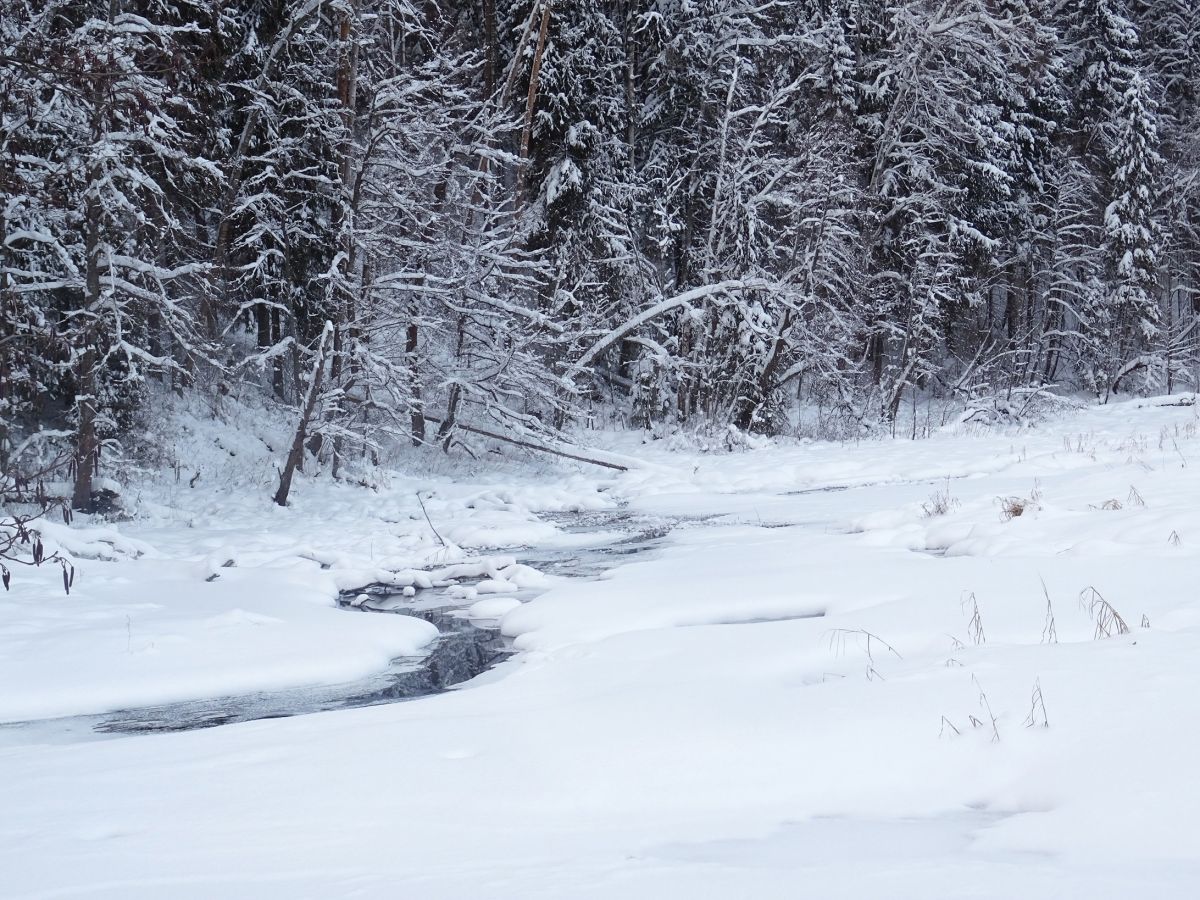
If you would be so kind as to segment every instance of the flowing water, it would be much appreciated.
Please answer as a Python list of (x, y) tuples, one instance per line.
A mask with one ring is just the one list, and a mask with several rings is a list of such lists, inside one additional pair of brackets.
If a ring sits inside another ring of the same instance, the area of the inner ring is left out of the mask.
[[(114, 711), (92, 715), (0, 724), (0, 744), (44, 742), (60, 743), (127, 735), (191, 730), (241, 722), (406, 701), (435, 694), (466, 682), (511, 656), (512, 651), (499, 632), (499, 622), (468, 619), (465, 608), (473, 601), (460, 599), (445, 587), (420, 591), (410, 598), (384, 585), (371, 585), (343, 594), (339, 603), (350, 614), (414, 615), (436, 625), (440, 635), (423, 656), (396, 658), (388, 669), (366, 679), (347, 683), (257, 692)], [(600, 513), (576, 513), (547, 516), (563, 531), (581, 538), (571, 549), (513, 548), (502, 551), (550, 576), (591, 579), (637, 555), (652, 552), (681, 520), (639, 517), (620, 510)], [(540, 591), (524, 590), (514, 595), (523, 602), (533, 598)], [(369, 599), (360, 603), (357, 598), (365, 592)]]

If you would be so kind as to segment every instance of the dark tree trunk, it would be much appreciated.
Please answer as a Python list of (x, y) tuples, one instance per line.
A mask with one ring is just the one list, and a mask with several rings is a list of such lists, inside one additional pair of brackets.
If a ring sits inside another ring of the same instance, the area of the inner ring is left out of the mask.
[(319, 399), (324, 370), (329, 335), (333, 330), (332, 324), (327, 322), (322, 333), (306, 398), (284, 469), (281, 473), (279, 487), (274, 497), (274, 501), (277, 505), (286, 506), (294, 474), (301, 467), (307, 433)]
[[(275, 396), (281, 400), (285, 399), (284, 368), (284, 358), (278, 354), (272, 358), (272, 385)], [(273, 346), (277, 346), (282, 340), (282, 331), (281, 314), (279, 308), (273, 308), (270, 315), (270, 338)]]
[(413, 446), (421, 446), (425, 441), (426, 433), (418, 354), (418, 324), (414, 321), (409, 324), (407, 328), (405, 349), (410, 375), (411, 407), (411, 422), (412, 442)]
[(495, 0), (482, 0), (482, 10), (484, 34), (484, 83), (486, 92), (489, 97), (495, 92), (497, 84), (498, 45), (497, 38), (497, 21)]
[(518, 182), (517, 196), (519, 205), (523, 203), (529, 183), (528, 169), (533, 118), (537, 102), (541, 66), (546, 45), (551, 15), (551, 0), (543, 0), (542, 17), (536, 47), (532, 61), (524, 122), (520, 140)]
[(90, 347), (81, 355), (76, 369), (78, 425), (76, 438), (75, 469), (72, 506), (76, 510), (89, 513), (92, 509), (93, 484), (99, 447), (96, 427), (96, 380), (95, 369), (97, 362), (95, 349)]
[(442, 442), (443, 450), (449, 452), (452, 433), (457, 421), (458, 410), (461, 399), (461, 387), (456, 383), (450, 390), (447, 405), (447, 415), (439, 427), (436, 440)]
[[(75, 455), (75, 473), (72, 502), (73, 509), (90, 513), (92, 507), (93, 482), (99, 446), (96, 427), (97, 405), (97, 366), (99, 362), (92, 331), (89, 326), (78, 339), (80, 345), (75, 348), (78, 357), (75, 365), (77, 425)], [(86, 204), (85, 244), (86, 262), (85, 305), (91, 309), (100, 301), (100, 221), (101, 211), (96, 200), (92, 197)], [(99, 177), (97, 172), (89, 172), (93, 185)]]

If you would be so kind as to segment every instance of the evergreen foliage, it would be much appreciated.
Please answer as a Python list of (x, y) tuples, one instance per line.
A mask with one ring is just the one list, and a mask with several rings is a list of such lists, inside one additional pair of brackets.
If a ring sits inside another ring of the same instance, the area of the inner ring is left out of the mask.
[(1185, 0), (622, 0), (281, 0), (229, 0), (0, 0), (0, 471), (33, 471), (55, 459), (74, 482), (73, 506), (87, 511), (97, 502), (93, 479), (107, 450), (137, 434), (139, 409), (152, 384), (217, 392), (248, 382), (295, 409), (305, 403), (317, 362), (322, 373), (306, 446), (334, 463), (396, 440), (466, 446), (462, 425), (544, 435), (602, 405), (636, 428), (675, 424), (783, 430), (792, 400), (814, 400), (852, 422), (889, 422), (917, 395), (973, 399), (1024, 390), (1119, 392), (1196, 387), (1200, 242), (1200, 14)]

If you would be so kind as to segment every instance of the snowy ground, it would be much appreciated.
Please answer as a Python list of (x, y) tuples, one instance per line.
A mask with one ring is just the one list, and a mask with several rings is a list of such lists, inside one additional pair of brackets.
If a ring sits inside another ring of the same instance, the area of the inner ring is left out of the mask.
[[(693, 898), (1192, 897), (1200, 880), (1200, 780), (1194, 771), (1196, 697), (1200, 691), (1200, 441), (1196, 408), (1164, 398), (1089, 410), (1030, 430), (945, 433), (929, 440), (774, 446), (733, 454), (680, 453), (614, 436), (611, 449), (642, 462), (628, 474), (546, 471), (518, 477), (395, 476), (375, 491), (304, 480), (291, 509), (269, 509), (263, 492), (233, 486), (200, 499), (159, 486), (135, 523), (50, 535), (81, 558), (77, 588), (65, 599), (52, 574), (19, 573), (0, 610), (0, 721), (49, 717), (232, 691), (353, 678), (421, 648), (432, 637), (424, 622), (334, 609), (336, 590), (383, 577), (420, 584), (430, 570), (467, 560), (491, 602), (538, 578), (488, 549), (516, 545), (561, 549), (580, 539), (537, 513), (612, 508), (691, 519), (664, 547), (594, 581), (560, 581), (502, 618), (521, 655), (460, 690), (409, 703), (90, 743), (39, 743), (36, 730), (8, 729), (0, 751), (0, 897), (146, 897)], [(417, 490), (444, 541), (436, 540), (415, 498)]]

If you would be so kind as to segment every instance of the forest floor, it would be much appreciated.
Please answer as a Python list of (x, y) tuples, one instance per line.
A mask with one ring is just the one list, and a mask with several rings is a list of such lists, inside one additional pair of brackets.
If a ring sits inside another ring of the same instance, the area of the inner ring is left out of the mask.
[[(19, 569), (0, 606), (0, 840), (0, 897), (221, 898), (728, 898), (1191, 898), (1200, 879), (1200, 779), (1194, 774), (1200, 670), (1200, 409), (1187, 396), (1108, 404), (1021, 429), (951, 428), (922, 441), (776, 443), (720, 454), (598, 432), (592, 441), (638, 463), (626, 473), (507, 464), (461, 472), (425, 456), (367, 487), (306, 476), (287, 510), (269, 505), (273, 468), (284, 440), (247, 412), (216, 430), (201, 411), (170, 419), (178, 455), (151, 476), (125, 472), (132, 520), (46, 528), (47, 547), (72, 554), (79, 576), (66, 597), (56, 571)], [(457, 576), (456, 601), (494, 615), (518, 652), (474, 682), (414, 701), (164, 734), (84, 737), (35, 726), (56, 717), (361, 678), (428, 647), (436, 629), (416, 617), (359, 614), (336, 606), (338, 592), (378, 581), (414, 587)], [(540, 573), (538, 560), (621, 539), (616, 510), (672, 529), (651, 548), (591, 579)]]

